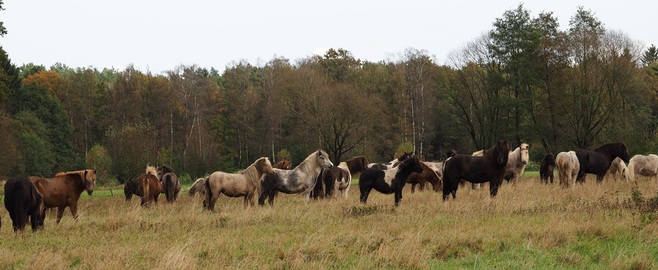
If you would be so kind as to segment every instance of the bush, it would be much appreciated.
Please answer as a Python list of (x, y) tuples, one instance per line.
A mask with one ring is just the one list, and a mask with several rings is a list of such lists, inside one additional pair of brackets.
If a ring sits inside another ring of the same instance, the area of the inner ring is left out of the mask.
[(102, 185), (106, 185), (110, 182), (112, 177), (110, 176), (112, 165), (112, 160), (107, 150), (102, 146), (98, 144), (93, 146), (87, 154), (86, 165), (87, 168), (96, 170), (98, 183)]

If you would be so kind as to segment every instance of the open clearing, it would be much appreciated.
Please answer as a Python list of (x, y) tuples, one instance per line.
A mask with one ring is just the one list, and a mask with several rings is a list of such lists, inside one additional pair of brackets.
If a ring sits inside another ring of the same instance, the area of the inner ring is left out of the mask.
[(309, 268), (314, 269), (337, 268), (376, 268), (437, 269), (456, 268), (611, 269), (650, 269), (658, 267), (657, 184), (642, 178), (635, 193), (626, 182), (605, 182), (597, 185), (592, 177), (574, 189), (561, 190), (557, 184), (540, 185), (537, 177), (522, 177), (516, 186), (503, 184), (497, 197), (492, 200), (488, 195), (488, 187), (478, 190), (460, 187), (456, 199), (443, 204), (440, 193), (428, 191), (410, 194), (410, 184), (406, 187), (400, 207), (393, 207), (393, 195), (384, 195), (373, 191), (366, 206), (358, 202), (358, 186), (353, 186), (347, 201), (311, 201), (307, 206), (300, 195), (278, 194), (274, 207), (243, 208), (241, 199), (222, 197), (218, 200), (215, 214), (202, 210), (201, 199), (190, 198), (185, 192), (175, 204), (167, 204), (162, 194), (159, 205), (148, 208), (141, 208), (137, 197), (125, 203), (122, 190), (113, 190), (114, 197), (107, 191), (97, 190), (90, 199), (85, 194), (79, 205), (80, 218), (75, 222), (67, 209), (60, 225), (55, 224), (55, 212), (48, 212), (44, 231), (14, 234), (7, 210), (0, 210), (3, 225), (0, 231), (0, 268), (91, 269), (135, 269), (158, 268), (170, 269), (225, 268)]

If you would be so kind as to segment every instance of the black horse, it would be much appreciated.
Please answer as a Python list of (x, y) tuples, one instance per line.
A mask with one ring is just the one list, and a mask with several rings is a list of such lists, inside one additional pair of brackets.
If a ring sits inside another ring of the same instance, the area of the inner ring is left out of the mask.
[(134, 195), (139, 196), (138, 188), (139, 184), (137, 181), (130, 181), (126, 183), (124, 187), (124, 192), (126, 199), (126, 201), (129, 201), (132, 197)]
[(479, 183), (490, 182), (490, 193), (491, 197), (495, 197), (505, 174), (509, 153), (509, 142), (506, 140), (500, 140), (490, 149), (484, 151), (483, 156), (457, 155), (444, 162), (443, 181), (443, 199), (445, 202), (450, 194), (455, 198), (459, 183), (463, 179), (472, 183)]
[(548, 184), (550, 178), (550, 183), (552, 184), (554, 180), (555, 156), (551, 153), (547, 153), (543, 158), (540, 164), (540, 182), (543, 183)]
[(400, 201), (402, 198), (402, 191), (410, 174), (414, 172), (418, 173), (422, 173), (423, 169), (418, 158), (414, 156), (403, 161), (395, 168), (383, 171), (381, 170), (370, 168), (362, 172), (359, 181), (360, 193), (361, 191), (360, 201), (365, 204), (368, 198), (370, 192), (373, 188), (381, 193), (388, 194), (395, 193), (395, 205), (398, 206)]
[(5, 184), (5, 196), (4, 200), (5, 206), (9, 213), (13, 223), (14, 231), (24, 231), (28, 216), (30, 216), (32, 230), (35, 231), (44, 224), (44, 218), (45, 216), (42, 197), (37, 191), (36, 187), (25, 177), (9, 179)]
[(622, 142), (615, 142), (611, 143), (608, 143), (592, 151), (584, 149), (579, 149), (575, 151), (580, 164), (580, 169), (576, 181), (579, 182), (584, 182), (586, 173), (595, 174), (597, 177), (597, 182), (601, 182), (606, 173), (610, 167), (613, 160), (618, 157), (628, 164), (630, 159), (627, 146)]

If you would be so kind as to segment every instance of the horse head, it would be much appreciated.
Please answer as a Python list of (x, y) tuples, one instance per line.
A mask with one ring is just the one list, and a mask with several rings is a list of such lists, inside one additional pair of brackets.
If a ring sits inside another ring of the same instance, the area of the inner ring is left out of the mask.
[(264, 157), (257, 160), (256, 165), (257, 170), (261, 172), (269, 175), (273, 175), (275, 172), (271, 164), (271, 163), (267, 157)]
[(318, 150), (316, 159), (321, 168), (331, 168), (334, 166), (332, 162), (330, 160), (328, 155), (325, 151), (321, 150)]
[(621, 150), (619, 156), (625, 163), (629, 163), (630, 159), (627, 146), (622, 142), (620, 142), (621, 146), (620, 145)]
[(157, 175), (156, 175), (158, 179), (162, 179), (162, 176), (165, 174), (170, 173), (174, 173), (174, 170), (170, 167), (166, 165), (163, 165), (157, 168)]
[(497, 152), (496, 161), (499, 165), (507, 164), (507, 163), (509, 156), (509, 142), (506, 140), (499, 140), (494, 148)]
[(447, 159), (452, 157), (456, 155), (457, 155), (457, 151), (454, 149), (449, 149), (446, 154), (446, 157)]
[(96, 170), (84, 170), (84, 177), (83, 179), (85, 183), (85, 188), (87, 191), (88, 195), (90, 195), (91, 196), (94, 190), (95, 183), (96, 179)]
[(400, 171), (401, 170), (406, 169), (408, 168), (412, 172), (420, 173), (419, 174), (424, 172), (423, 168), (417, 156), (414, 156), (409, 158), (404, 161), (398, 166)]
[(520, 147), (520, 160), (523, 165), (527, 164), (529, 160), (529, 145), (526, 143), (522, 143)]

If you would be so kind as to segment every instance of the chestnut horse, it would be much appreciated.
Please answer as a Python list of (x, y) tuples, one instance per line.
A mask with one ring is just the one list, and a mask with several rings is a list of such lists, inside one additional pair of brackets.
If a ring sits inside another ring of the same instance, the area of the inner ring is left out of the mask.
[(221, 194), (231, 197), (244, 197), (244, 206), (252, 205), (256, 204), (253, 200), (261, 178), (264, 174), (273, 175), (275, 172), (268, 158), (266, 157), (261, 157), (243, 171), (239, 173), (235, 174), (218, 171), (214, 172), (206, 178), (206, 198), (204, 202), (204, 207), (214, 212), (214, 205)]
[(597, 182), (601, 182), (606, 173), (610, 167), (613, 160), (617, 157), (621, 158), (624, 162), (629, 163), (630, 158), (627, 146), (622, 142), (612, 142), (604, 145), (592, 151), (584, 149), (577, 149), (575, 152), (580, 164), (577, 181), (580, 182), (584, 182), (586, 173), (595, 174), (597, 177)]
[(507, 163), (509, 158), (509, 142), (506, 140), (499, 140), (492, 148), (485, 151), (483, 156), (457, 155), (444, 162), (443, 197), (445, 202), (450, 194), (455, 198), (459, 183), (462, 179), (474, 183), (479, 183), (490, 182), (490, 193), (491, 197), (495, 197), (498, 191), (500, 185), (506, 172)]
[(166, 165), (163, 165), (157, 168), (157, 178), (161, 181), (162, 187), (162, 192), (165, 193), (166, 199), (169, 202), (174, 202), (177, 198), (181, 189), (181, 183), (178, 177), (172, 168)]
[(96, 179), (96, 170), (80, 170), (62, 173), (58, 173), (54, 178), (29, 177), (29, 179), (34, 185), (43, 198), (44, 208), (42, 213), (45, 218), (45, 208), (58, 208), (56, 223), (59, 223), (63, 215), (65, 208), (69, 207), (73, 218), (77, 220), (77, 204), (82, 191), (86, 190), (88, 195), (92, 195)]
[(428, 166), (425, 162), (420, 162), (423, 169), (423, 173), (413, 173), (408, 177), (407, 182), (411, 184), (411, 193), (415, 193), (415, 186), (419, 184), (419, 190), (423, 191), (425, 187), (428, 182), (432, 185), (434, 191), (439, 192), (442, 187), (442, 180), (432, 167)]
[(147, 166), (146, 173), (139, 177), (139, 181), (138, 192), (141, 199), (140, 205), (147, 206), (154, 202), (157, 204), (158, 197), (162, 191), (162, 185), (157, 177), (157, 173), (155, 168), (151, 166)]

